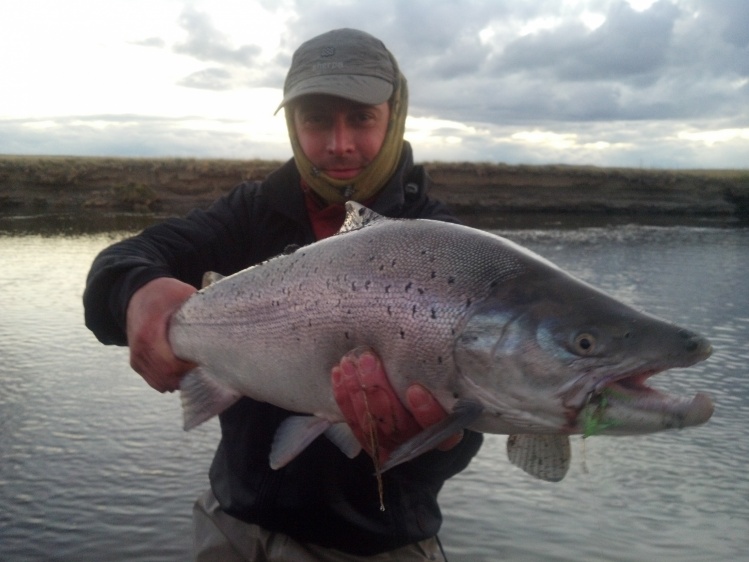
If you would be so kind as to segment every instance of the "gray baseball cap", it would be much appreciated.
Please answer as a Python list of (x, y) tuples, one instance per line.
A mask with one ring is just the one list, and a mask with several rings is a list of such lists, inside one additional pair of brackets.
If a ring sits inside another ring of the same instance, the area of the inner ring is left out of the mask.
[(276, 111), (298, 97), (311, 94), (323, 94), (335, 96), (370, 105), (376, 105), (387, 101), (392, 95), (399, 71), (393, 57), (381, 41), (367, 33), (352, 29), (337, 29), (312, 38), (301, 45), (293, 55), (292, 62), (284, 84), (284, 98)]

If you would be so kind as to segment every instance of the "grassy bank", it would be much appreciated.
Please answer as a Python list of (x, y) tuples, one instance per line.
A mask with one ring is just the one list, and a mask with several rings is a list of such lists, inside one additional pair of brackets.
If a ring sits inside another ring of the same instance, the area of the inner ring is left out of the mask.
[[(691, 217), (709, 217), (728, 222), (747, 219), (749, 215), (749, 170), (656, 170), (553, 165), (538, 166), (477, 163), (430, 162), (425, 164), (435, 182), (432, 194), (445, 202), (461, 216), (478, 217), (509, 213), (535, 213)], [(21, 156), (0, 156), (0, 214), (62, 212), (80, 209), (92, 209), (180, 214), (197, 206), (204, 206), (242, 181), (262, 179), (281, 162), (262, 160), (107, 158)]]

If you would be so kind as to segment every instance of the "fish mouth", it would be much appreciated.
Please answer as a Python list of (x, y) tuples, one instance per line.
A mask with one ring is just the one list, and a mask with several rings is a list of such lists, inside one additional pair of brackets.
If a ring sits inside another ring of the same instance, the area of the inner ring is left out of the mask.
[(676, 395), (662, 392), (646, 384), (649, 378), (662, 370), (654, 369), (643, 372), (624, 375), (599, 382), (589, 394), (577, 417), (577, 429), (586, 436), (598, 434), (625, 435), (648, 433), (671, 429), (688, 427), (702, 424), (709, 420), (714, 410), (712, 399), (706, 394), (701, 392), (691, 396)]

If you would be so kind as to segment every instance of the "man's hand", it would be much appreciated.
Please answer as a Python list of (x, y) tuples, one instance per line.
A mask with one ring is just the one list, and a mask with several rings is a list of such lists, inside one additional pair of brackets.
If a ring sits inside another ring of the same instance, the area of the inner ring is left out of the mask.
[[(370, 349), (358, 349), (347, 353), (331, 372), (334, 396), (351, 429), (366, 451), (374, 458), (373, 443), (377, 445), (380, 462), (384, 462), (397, 447), (426, 428), (447, 416), (446, 412), (427, 389), (417, 384), (411, 385), (406, 392), (407, 407), (403, 405), (390, 384), (378, 357)], [(442, 450), (450, 449), (462, 439), (462, 432), (445, 440), (438, 448)], [(371, 429), (376, 432), (376, 440), (372, 439)]]
[(126, 320), (127, 338), (130, 351), (130, 366), (140, 374), (149, 385), (160, 392), (178, 390), (181, 377), (195, 365), (181, 360), (174, 355), (168, 340), (168, 327), (171, 316), (197, 289), (173, 278), (158, 278), (148, 283), (136, 291), (131, 298), (127, 309)]

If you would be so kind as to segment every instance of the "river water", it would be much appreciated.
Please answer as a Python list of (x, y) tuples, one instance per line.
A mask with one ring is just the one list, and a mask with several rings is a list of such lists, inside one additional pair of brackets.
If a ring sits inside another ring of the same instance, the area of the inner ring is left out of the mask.
[[(714, 343), (715, 355), (700, 365), (659, 375), (651, 383), (666, 391), (689, 393), (708, 391), (716, 403), (716, 413), (705, 426), (645, 436), (573, 438), (573, 467), (560, 484), (536, 481), (507, 462), (504, 436), (487, 436), (483, 449), (468, 469), (447, 483), (441, 495), (445, 521), (441, 535), (450, 562), (613, 560), (705, 561), (749, 559), (749, 229), (687, 226), (658, 227), (627, 224), (608, 227), (513, 229), (500, 232), (626, 302), (705, 334)], [(89, 229), (72, 221), (56, 221), (47, 229), (34, 220), (0, 219), (0, 560), (54, 560), (162, 561), (189, 560), (191, 504), (207, 484), (207, 470), (219, 435), (214, 420), (188, 433), (182, 431), (178, 396), (155, 393), (128, 367), (126, 349), (102, 346), (83, 325), (81, 299), (85, 276), (96, 252), (132, 231), (132, 221), (121, 217), (100, 217), (100, 223)]]

